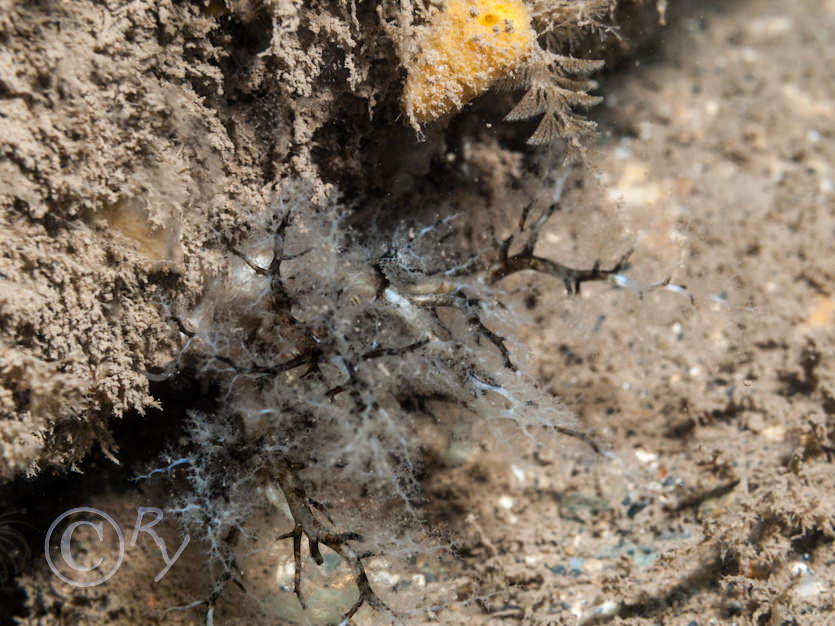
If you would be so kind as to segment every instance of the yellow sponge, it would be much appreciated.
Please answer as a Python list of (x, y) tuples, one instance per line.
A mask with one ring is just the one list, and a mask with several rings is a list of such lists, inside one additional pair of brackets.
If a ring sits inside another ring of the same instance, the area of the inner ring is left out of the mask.
[(446, 11), (438, 14), (420, 40), (420, 53), (409, 71), (403, 94), (403, 106), (412, 121), (419, 123), (428, 122), (460, 108), (469, 101), (486, 90), (498, 79), (523, 64), (535, 44), (536, 36), (531, 26), (528, 9), (522, 0), (448, 0)]

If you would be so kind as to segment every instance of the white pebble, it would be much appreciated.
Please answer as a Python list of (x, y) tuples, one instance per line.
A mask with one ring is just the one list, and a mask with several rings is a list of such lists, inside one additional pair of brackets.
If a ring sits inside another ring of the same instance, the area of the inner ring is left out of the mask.
[(659, 455), (649, 452), (639, 448), (635, 450), (635, 454), (640, 462), (646, 464), (657, 460)]
[(618, 608), (618, 605), (614, 601), (608, 600), (602, 603), (596, 608), (594, 612), (598, 615), (609, 616), (615, 615)]

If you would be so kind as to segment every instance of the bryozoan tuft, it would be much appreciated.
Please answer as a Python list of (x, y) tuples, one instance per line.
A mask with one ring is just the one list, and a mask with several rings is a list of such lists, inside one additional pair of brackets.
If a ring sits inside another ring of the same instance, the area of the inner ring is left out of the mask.
[(587, 108), (599, 104), (603, 98), (587, 93), (597, 86), (596, 82), (585, 77), (602, 67), (603, 61), (585, 60), (557, 54), (540, 49), (535, 52), (536, 58), (505, 82), (504, 88), (523, 88), (527, 91), (505, 119), (511, 122), (541, 116), (540, 121), (532, 136), (528, 140), (529, 144), (538, 145), (549, 144), (561, 139), (567, 142), (570, 150), (582, 153), (581, 139), (594, 132), (597, 124), (574, 112), (574, 107)]

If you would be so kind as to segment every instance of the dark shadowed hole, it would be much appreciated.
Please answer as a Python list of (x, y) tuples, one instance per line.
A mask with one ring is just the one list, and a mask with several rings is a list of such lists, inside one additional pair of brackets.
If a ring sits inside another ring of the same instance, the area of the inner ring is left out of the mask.
[[(162, 410), (149, 410), (144, 417), (132, 411), (120, 419), (113, 419), (111, 426), (118, 451), (119, 465), (108, 459), (98, 447), (79, 466), (79, 471), (45, 469), (35, 478), (20, 477), (0, 484), (0, 515), (7, 515), (12, 527), (19, 532), (28, 549), (28, 559), (17, 559), (16, 574), (27, 574), (47, 568), (42, 546), (47, 529), (55, 518), (71, 508), (89, 505), (94, 496), (109, 493), (140, 493), (140, 488), (132, 479), (152, 467), (161, 464), (159, 460), (166, 449), (175, 447), (182, 434), (187, 409), (205, 408), (206, 398), (213, 398), (215, 394), (202, 392), (200, 386), (186, 377), (151, 384), (151, 392), (160, 402)], [(34, 616), (26, 610), (24, 591), (19, 587), (12, 573), (7, 581), (0, 581), (0, 626), (13, 626), (15, 617), (49, 618), (51, 607), (35, 605)]]

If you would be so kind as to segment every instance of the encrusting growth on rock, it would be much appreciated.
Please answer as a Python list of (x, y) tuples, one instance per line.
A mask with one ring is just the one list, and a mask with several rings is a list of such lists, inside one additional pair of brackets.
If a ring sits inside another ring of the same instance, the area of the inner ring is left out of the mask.
[(403, 105), (410, 119), (417, 123), (425, 123), (457, 110), (475, 97), (486, 91), (495, 81), (524, 63), (536, 43), (527, 8), (521, 0), (498, 1), (492, 0), (449, 0), (446, 10), (436, 16), (429, 28), (419, 40), (420, 52), (408, 75), (403, 96)]

